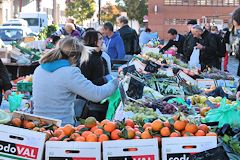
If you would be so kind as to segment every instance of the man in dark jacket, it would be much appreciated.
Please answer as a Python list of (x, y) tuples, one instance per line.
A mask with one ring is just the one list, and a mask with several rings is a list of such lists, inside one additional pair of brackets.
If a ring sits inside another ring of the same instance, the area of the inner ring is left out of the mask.
[(12, 86), (9, 79), (7, 70), (1, 60), (0, 58), (0, 104), (1, 106), (2, 98), (2, 90), (6, 91), (5, 92), (4, 96), (5, 98), (6, 100), (10, 94), (11, 96), (11, 90)]
[[(197, 24), (197, 21), (194, 19), (190, 20), (189, 20), (187, 24), (187, 28), (188, 32), (185, 36), (185, 41), (183, 45), (183, 55), (182, 60), (187, 63), (188, 63), (189, 60), (192, 52), (191, 53), (187, 53), (189, 52), (189, 44), (192, 43), (193, 39), (192, 33), (191, 32), (192, 26)], [(191, 46), (190, 48), (192, 48)]]
[(194, 48), (195, 47), (200, 50), (200, 59), (201, 69), (204, 70), (207, 66), (212, 67), (216, 67), (219, 63), (216, 53), (217, 48), (217, 44), (214, 38), (209, 32), (205, 30), (205, 31), (198, 25), (194, 25), (192, 28), (192, 39), (188, 42), (185, 55), (187, 56), (187, 60), (189, 61)]
[(161, 50), (160, 52), (163, 52), (167, 50), (174, 45), (176, 46), (178, 50), (177, 51), (178, 55), (177, 53), (178, 57), (180, 54), (183, 54), (183, 46), (185, 39), (186, 38), (182, 35), (178, 34), (177, 30), (172, 28), (168, 30), (169, 41), (168, 42)]
[(117, 18), (117, 25), (121, 28), (117, 31), (119, 32), (121, 37), (123, 40), (126, 54), (131, 55), (135, 54), (139, 54), (140, 52), (139, 39), (135, 30), (129, 27), (128, 22), (128, 18), (124, 16), (121, 16)]
[[(240, 28), (240, 7), (238, 8), (237, 8), (234, 12), (232, 16), (233, 24), (237, 30), (239, 39), (240, 37), (240, 32), (239, 34)], [(240, 59), (239, 60), (239, 65), (237, 75), (240, 76)], [(240, 44), (239, 46), (239, 53), (240, 51)], [(238, 57), (240, 58), (240, 56)]]

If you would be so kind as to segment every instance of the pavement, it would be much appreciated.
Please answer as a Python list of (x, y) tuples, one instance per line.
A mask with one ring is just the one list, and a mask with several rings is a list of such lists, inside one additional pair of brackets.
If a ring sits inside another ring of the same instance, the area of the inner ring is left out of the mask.
[(237, 76), (237, 73), (239, 62), (240, 61), (233, 56), (230, 56), (229, 58), (228, 69), (229, 73), (234, 74), (232, 75)]

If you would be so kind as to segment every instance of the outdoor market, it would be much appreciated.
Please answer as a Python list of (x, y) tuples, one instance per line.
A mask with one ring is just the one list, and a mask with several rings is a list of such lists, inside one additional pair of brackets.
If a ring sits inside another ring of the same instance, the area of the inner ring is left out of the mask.
[[(240, 160), (240, 68), (230, 68), (233, 62), (228, 60), (230, 64), (225, 66), (226, 57), (236, 58), (229, 53), (233, 51), (229, 38), (231, 30), (224, 28), (219, 30), (216, 25), (208, 23), (201, 25), (194, 18), (186, 22), (187, 34), (182, 36), (175, 28), (169, 28), (167, 33), (170, 39), (161, 39), (156, 32), (152, 32), (150, 28), (138, 33), (130, 27), (128, 16), (123, 15), (116, 18), (116, 24), (105, 22), (97, 28), (90, 27), (86, 28), (77, 25), (76, 19), (71, 16), (67, 17), (64, 26), (60, 27), (55, 24), (46, 25), (38, 34), (33, 33), (21, 38), (17, 37), (19, 31), (6, 31), (3, 24), (0, 28), (0, 38), (2, 42), (0, 50), (0, 87), (2, 91), (0, 105), (0, 160), (134, 160)], [(240, 38), (240, 8), (235, 7), (231, 17), (238, 38)], [(237, 75), (229, 70), (238, 71)], [(236, 57), (240, 58), (238, 49)]]

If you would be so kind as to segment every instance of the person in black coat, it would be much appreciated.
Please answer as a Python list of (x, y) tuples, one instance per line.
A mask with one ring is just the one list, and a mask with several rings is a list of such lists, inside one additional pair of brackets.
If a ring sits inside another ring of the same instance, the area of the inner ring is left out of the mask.
[(176, 46), (178, 50), (177, 51), (178, 54), (176, 55), (179, 56), (181, 54), (183, 54), (183, 47), (185, 39), (186, 38), (182, 35), (178, 34), (177, 30), (172, 28), (168, 30), (169, 41), (168, 42), (160, 51), (161, 52), (163, 52), (167, 50), (174, 45)]
[[(240, 38), (240, 32), (239, 34), (240, 30), (240, 7), (236, 9), (233, 14), (232, 17), (234, 27), (236, 28), (238, 33), (238, 37)], [(239, 65), (237, 75), (240, 76), (240, 56), (237, 56), (239, 57)], [(239, 55), (240, 55), (240, 44), (239, 46)]]
[(12, 86), (8, 76), (8, 72), (6, 68), (2, 62), (0, 58), (0, 106), (2, 102), (2, 90), (6, 91), (5, 92), (4, 96), (5, 98), (6, 100), (10, 94), (11, 96), (11, 90)]
[(103, 42), (103, 37), (100, 32), (91, 30), (91, 31), (86, 32), (86, 34), (84, 37), (84, 41), (85, 45), (89, 47), (90, 50), (91, 48), (91, 55), (90, 53), (89, 61), (82, 64), (80, 68), (82, 74), (89, 80), (94, 84), (100, 86), (106, 83), (107, 83), (108, 77), (107, 75), (106, 77), (106, 69), (104, 61), (102, 57), (102, 52), (101, 50)]
[(121, 28), (117, 31), (119, 32), (121, 37), (123, 40), (126, 54), (128, 55), (139, 54), (141, 51), (139, 44), (139, 39), (137, 34), (135, 30), (130, 27), (129, 28), (128, 22), (128, 18), (124, 16), (121, 16), (117, 18), (117, 25)]
[(188, 42), (185, 55), (187, 57), (187, 61), (189, 61), (194, 48), (195, 47), (198, 49), (200, 49), (200, 59), (201, 69), (204, 70), (207, 66), (210, 67), (216, 67), (219, 65), (219, 61), (217, 57), (216, 50), (217, 52), (217, 43), (214, 38), (207, 30), (203, 30), (200, 25), (194, 25), (192, 31), (192, 35), (191, 39)]

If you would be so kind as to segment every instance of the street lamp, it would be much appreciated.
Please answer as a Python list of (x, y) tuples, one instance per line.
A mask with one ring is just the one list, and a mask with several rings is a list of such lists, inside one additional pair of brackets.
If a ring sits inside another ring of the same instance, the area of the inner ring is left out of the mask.
[(101, 22), (101, 0), (99, 0), (98, 3), (99, 10), (97, 11), (99, 12), (98, 15), (98, 23), (100, 26)]

